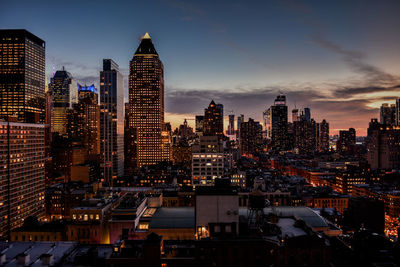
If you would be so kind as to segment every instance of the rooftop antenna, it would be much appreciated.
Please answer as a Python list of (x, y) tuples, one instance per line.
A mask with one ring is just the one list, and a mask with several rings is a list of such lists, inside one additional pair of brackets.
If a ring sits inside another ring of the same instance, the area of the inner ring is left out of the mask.
[(55, 60), (53, 56), (52, 72), (52, 77), (54, 77), (55, 73)]

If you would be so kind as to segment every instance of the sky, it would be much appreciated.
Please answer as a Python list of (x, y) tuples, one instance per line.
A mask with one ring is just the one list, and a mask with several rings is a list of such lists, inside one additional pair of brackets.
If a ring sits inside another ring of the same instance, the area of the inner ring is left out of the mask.
[[(111, 58), (118, 63), (126, 81), (129, 74), (129, 63), (144, 33), (148, 31), (164, 65), (165, 83), (166, 119), (176, 128), (185, 118), (193, 119), (195, 114), (202, 114), (212, 99), (223, 104), (225, 114), (244, 114), (246, 119), (250, 117), (262, 122), (262, 112), (273, 104), (276, 95), (283, 92), (287, 97), (289, 112), (294, 108), (310, 107), (312, 116), (318, 121), (325, 119), (330, 123), (331, 135), (342, 129), (355, 128), (358, 135), (365, 135), (370, 118), (379, 118), (379, 106), (383, 103), (394, 103), (400, 96), (400, 0), (371, 1), (367, 0), (341, 1), (260, 0), (202, 1), (158, 0), (136, 1), (82, 1), (0, 0), (0, 28), (24, 28), (46, 41), (46, 75), (49, 80), (54, 70), (64, 67), (81, 83), (98, 85), (102, 59)], [(128, 86), (125, 82), (125, 95), (128, 102)]]

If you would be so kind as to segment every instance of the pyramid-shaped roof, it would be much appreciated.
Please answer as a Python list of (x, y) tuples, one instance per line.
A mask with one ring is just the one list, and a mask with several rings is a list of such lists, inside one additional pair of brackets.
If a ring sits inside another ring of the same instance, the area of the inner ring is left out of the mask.
[(146, 32), (146, 34), (142, 37), (141, 42), (135, 53), (136, 54), (154, 54), (158, 55), (158, 54), (152, 42), (150, 35)]

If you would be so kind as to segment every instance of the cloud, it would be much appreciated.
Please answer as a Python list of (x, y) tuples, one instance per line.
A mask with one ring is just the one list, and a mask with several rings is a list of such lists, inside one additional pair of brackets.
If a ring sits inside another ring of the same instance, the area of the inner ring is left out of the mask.
[(370, 64), (364, 63), (365, 55), (359, 51), (355, 51), (344, 49), (343, 47), (324, 37), (320, 34), (313, 34), (311, 40), (315, 44), (332, 52), (342, 56), (345, 63), (347, 63), (350, 68), (357, 73), (363, 75), (370, 83), (377, 84), (384, 84), (389, 85), (400, 81), (399, 77), (397, 77), (385, 72), (377, 67)]

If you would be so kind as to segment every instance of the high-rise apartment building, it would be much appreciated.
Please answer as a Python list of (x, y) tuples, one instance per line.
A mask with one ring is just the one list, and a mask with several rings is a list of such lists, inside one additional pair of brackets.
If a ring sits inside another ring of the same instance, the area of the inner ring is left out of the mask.
[(370, 133), (368, 145), (368, 150), (367, 157), (368, 161), (371, 166), (371, 169), (388, 169), (386, 170), (399, 169), (400, 167), (400, 129), (397, 127), (382, 126), (374, 129), (370, 129)]
[(0, 224), (0, 239), (7, 238), (10, 230), (20, 227), (28, 216), (36, 216), (40, 219), (44, 216), (45, 172), (45, 126), (42, 124), (38, 124), (7, 122), (0, 122)]
[(312, 153), (316, 150), (317, 146), (318, 134), (318, 128), (317, 123), (312, 119), (307, 121), (306, 118), (301, 116), (299, 120), (293, 123), (294, 133), (294, 146), (298, 151), (298, 152), (307, 154)]
[(217, 104), (212, 100), (208, 107), (205, 110), (203, 128), (203, 135), (206, 136), (217, 136), (220, 138), (224, 136), (223, 117), (223, 105), (221, 104)]
[(235, 116), (234, 114), (230, 114), (229, 117), (228, 131), (228, 135), (235, 135), (235, 125), (234, 127)]
[(60, 135), (67, 135), (67, 113), (78, 100), (78, 91), (77, 84), (72, 75), (63, 68), (63, 69), (56, 72), (49, 85), (49, 91), (51, 99), (51, 133), (57, 133)]
[(192, 185), (213, 185), (216, 178), (221, 178), (224, 173), (224, 157), (223, 148), (221, 143), (218, 139), (218, 136), (201, 136), (199, 144), (193, 145), (192, 148)]
[(397, 100), (396, 98), (395, 111), (395, 124), (396, 126), (400, 126), (400, 98), (398, 98)]
[(113, 184), (113, 180), (119, 176), (123, 175), (124, 161), (124, 97), (123, 76), (119, 71), (119, 67), (112, 59), (103, 59), (103, 69), (100, 73), (100, 149), (101, 157), (102, 179), (106, 184), (111, 185)]
[(239, 143), (240, 151), (242, 155), (252, 156), (263, 152), (263, 144), (262, 131), (262, 127), (260, 123), (253, 120), (253, 119), (249, 118), (248, 122), (242, 122), (240, 130)]
[(391, 126), (395, 125), (396, 121), (396, 105), (394, 104), (388, 105), (390, 104), (384, 103), (380, 108), (380, 123), (386, 125)]
[(72, 138), (79, 139), (87, 152), (88, 156), (93, 158), (96, 156), (100, 155), (100, 107), (98, 104), (98, 94), (97, 90), (93, 84), (90, 86), (83, 86), (78, 83), (78, 103), (74, 104), (69, 114), (68, 125), (68, 136)]
[(130, 142), (135, 142), (136, 148), (136, 166), (139, 167), (156, 164), (164, 160), (169, 160), (167, 153), (165, 153), (164, 145), (169, 145), (164, 143), (162, 135), (164, 124), (164, 78), (163, 65), (148, 33), (146, 33), (142, 38), (141, 42), (130, 62), (129, 89), (129, 128), (133, 131), (132, 135), (137, 139)]
[(338, 139), (336, 147), (338, 152), (346, 154), (352, 154), (355, 152), (356, 138), (356, 132), (354, 128), (349, 128), (349, 130), (343, 130), (339, 131), (339, 139)]
[(17, 116), (19, 122), (36, 122), (45, 123), (45, 42), (41, 39), (26, 30), (0, 30), (0, 118), (6, 120), (10, 116)]
[(202, 115), (196, 115), (195, 118), (195, 131), (198, 136), (202, 136), (203, 134), (203, 130), (204, 116)]
[(279, 151), (288, 150), (288, 108), (286, 105), (286, 99), (285, 95), (280, 94), (274, 101), (274, 105), (269, 108), (266, 112), (266, 118), (267, 126), (266, 124), (267, 137), (270, 141), (271, 146), (272, 150)]
[(327, 152), (329, 149), (329, 124), (325, 119), (320, 123), (318, 125), (319, 129), (318, 146), (318, 150), (321, 152)]

